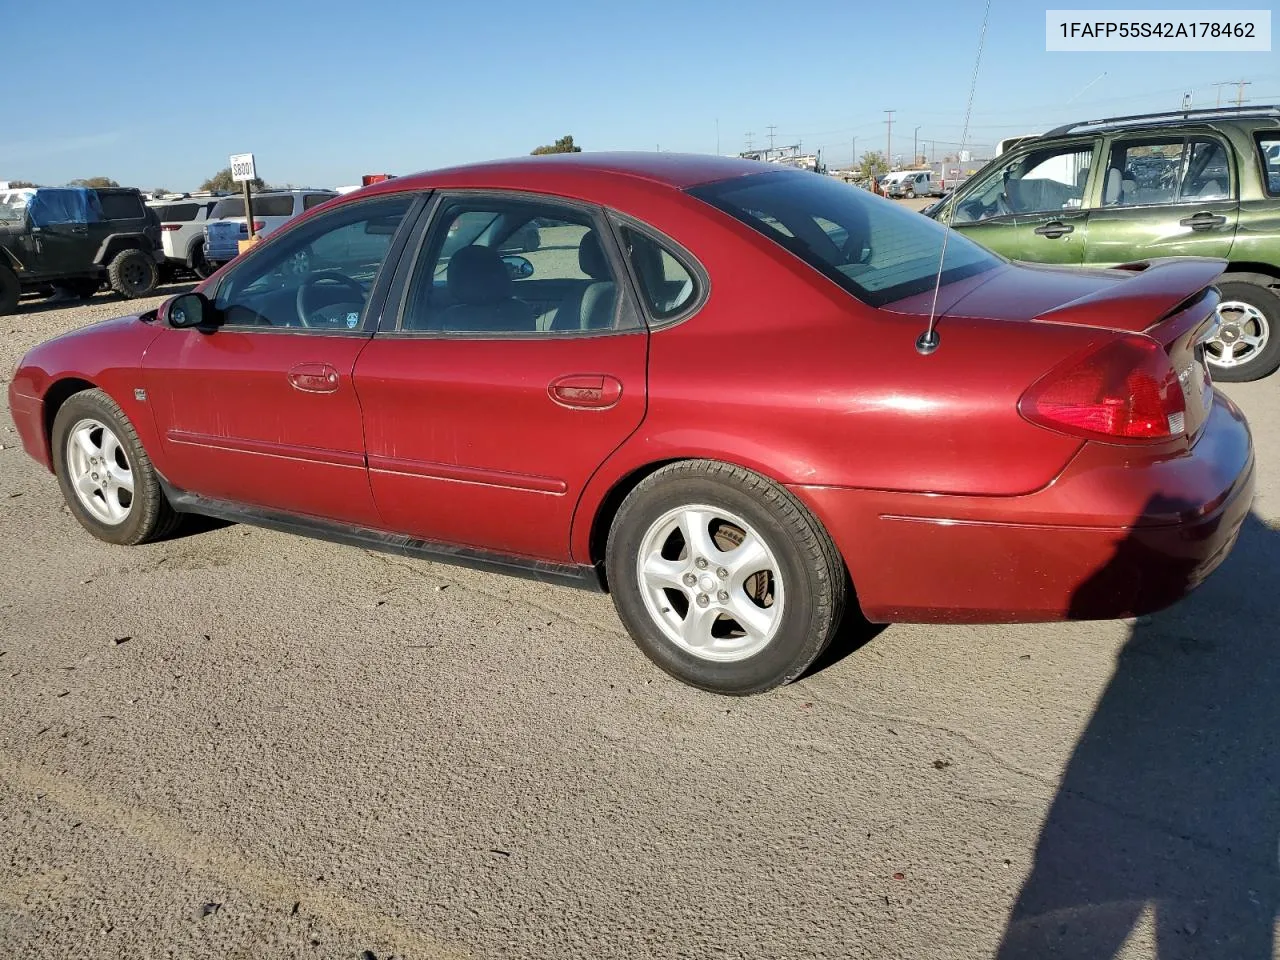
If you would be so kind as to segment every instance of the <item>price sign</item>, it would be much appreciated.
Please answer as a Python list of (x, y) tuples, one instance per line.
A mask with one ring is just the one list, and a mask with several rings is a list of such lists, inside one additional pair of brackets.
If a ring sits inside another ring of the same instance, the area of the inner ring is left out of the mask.
[(247, 182), (257, 179), (254, 155), (250, 154), (234, 155), (230, 156), (230, 164), (233, 182)]

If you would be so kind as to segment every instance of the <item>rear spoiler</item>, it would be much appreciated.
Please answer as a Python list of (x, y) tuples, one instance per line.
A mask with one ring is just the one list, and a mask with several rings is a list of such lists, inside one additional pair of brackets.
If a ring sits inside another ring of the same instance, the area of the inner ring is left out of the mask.
[(1091, 326), (1128, 329), (1136, 332), (1147, 329), (1202, 295), (1228, 266), (1226, 260), (1198, 257), (1148, 259), (1120, 265), (1114, 270), (1132, 272), (1132, 276), (1062, 305), (1039, 316), (1039, 320)]

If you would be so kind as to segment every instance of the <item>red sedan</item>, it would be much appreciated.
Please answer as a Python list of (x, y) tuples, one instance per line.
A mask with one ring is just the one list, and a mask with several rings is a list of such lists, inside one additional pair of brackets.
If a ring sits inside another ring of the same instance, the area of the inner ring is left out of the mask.
[[(128, 545), (169, 534), (183, 513), (204, 513), (369, 547), (610, 590), (621, 618), (647, 656), (680, 680), (726, 694), (755, 693), (799, 677), (826, 646), (850, 606), (873, 621), (1006, 622), (1127, 616), (1168, 606), (1205, 578), (1228, 553), (1253, 497), (1254, 457), (1246, 419), (1209, 381), (1201, 344), (1214, 326), (1218, 260), (1164, 260), (1093, 273), (1013, 264), (952, 233), (939, 263), (945, 228), (866, 192), (813, 173), (709, 156), (575, 154), (469, 166), (380, 182), (317, 207), (160, 310), (79, 329), (32, 349), (10, 383), (10, 406), (27, 451), (56, 474), (72, 513), (97, 538)], [(936, 297), (936, 340), (924, 335)]]

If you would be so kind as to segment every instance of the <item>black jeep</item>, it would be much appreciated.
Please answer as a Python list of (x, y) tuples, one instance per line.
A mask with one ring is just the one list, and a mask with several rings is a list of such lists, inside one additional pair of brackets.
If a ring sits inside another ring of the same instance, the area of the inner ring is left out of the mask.
[(158, 283), (158, 269), (163, 260), (160, 221), (145, 205), (139, 191), (127, 188), (93, 189), (76, 187), (40, 188), (0, 191), (0, 315), (16, 312), (21, 293), (57, 288), (86, 300), (94, 295), (104, 280), (123, 298), (148, 296)]

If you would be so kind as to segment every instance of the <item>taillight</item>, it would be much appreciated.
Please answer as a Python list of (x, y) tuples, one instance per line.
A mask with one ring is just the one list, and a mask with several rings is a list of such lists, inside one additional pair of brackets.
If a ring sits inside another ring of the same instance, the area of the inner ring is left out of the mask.
[(1185, 434), (1185, 397), (1170, 360), (1159, 344), (1143, 336), (1126, 336), (1063, 362), (1031, 386), (1019, 401), (1019, 411), (1029, 421), (1052, 430), (1092, 440), (1116, 443), (1159, 442)]
[(175, 223), (167, 223), (161, 225), (161, 230), (164, 232), (175, 231), (180, 230), (181, 224)]

